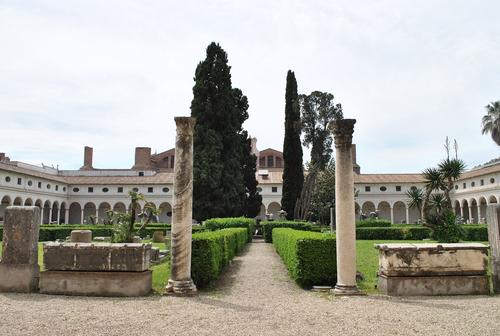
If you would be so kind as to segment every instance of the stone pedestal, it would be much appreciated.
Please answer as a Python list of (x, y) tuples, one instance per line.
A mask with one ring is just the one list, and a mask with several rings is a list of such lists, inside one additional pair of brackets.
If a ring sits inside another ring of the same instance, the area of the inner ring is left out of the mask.
[(71, 233), (70, 239), (72, 243), (91, 243), (92, 241), (92, 231), (90, 230), (72, 230)]
[(33, 206), (12, 206), (6, 208), (3, 230), (3, 254), (0, 263), (0, 292), (35, 292), (38, 288), (39, 271), (38, 260), (38, 245), (40, 214), (40, 208)]
[(193, 184), (193, 136), (196, 119), (189, 117), (175, 117), (177, 131), (175, 153), (174, 182), (174, 202), (172, 219), (171, 236), (171, 274), (166, 289), (166, 294), (183, 295), (193, 295), (197, 292), (196, 287), (191, 278), (191, 258), (192, 236), (192, 206)]
[(352, 154), (352, 136), (356, 120), (352, 119), (333, 120), (329, 127), (334, 135), (335, 146), (336, 150), (336, 184), (335, 188), (336, 214), (337, 265), (337, 283), (333, 292), (338, 295), (359, 295), (360, 292), (357, 287), (356, 280), (356, 247), (355, 224), (354, 184)]
[(491, 251), (492, 271), (492, 275), (493, 289), (496, 294), (500, 294), (500, 205), (489, 205), (487, 209), (488, 236)]

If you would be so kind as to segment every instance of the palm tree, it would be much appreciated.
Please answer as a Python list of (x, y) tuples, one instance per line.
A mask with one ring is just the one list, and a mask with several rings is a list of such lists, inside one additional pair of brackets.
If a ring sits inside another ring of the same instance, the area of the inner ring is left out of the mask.
[(443, 210), (443, 209), (447, 208), (447, 201), (445, 195), (441, 193), (432, 194), (429, 202), (431, 207), (436, 210), (437, 214), (440, 214)]
[(450, 193), (453, 189), (455, 182), (465, 170), (466, 166), (465, 162), (462, 160), (457, 158), (453, 159), (447, 158), (442, 161), (438, 166), (439, 169), (446, 184), (446, 186), (443, 190), (447, 208), (452, 209), (451, 199), (450, 197)]
[(482, 119), (482, 134), (490, 133), (493, 140), (500, 146), (500, 101), (496, 101), (492, 102), (486, 106), (487, 113)]
[(424, 194), (423, 195), (423, 190), (415, 187), (416, 188), (412, 188), (406, 192), (406, 196), (407, 196), (409, 200), (407, 204), (409, 208), (410, 208), (414, 207), (418, 209), (420, 216), (422, 212), (422, 206)]
[(423, 201), (422, 214), (422, 218), (427, 221), (430, 209), (431, 209), (431, 205), (429, 201), (432, 192), (436, 190), (444, 190), (446, 187), (443, 177), (443, 175), (439, 169), (435, 168), (427, 168), (422, 174), (424, 178), (426, 183), (425, 188), (425, 196)]

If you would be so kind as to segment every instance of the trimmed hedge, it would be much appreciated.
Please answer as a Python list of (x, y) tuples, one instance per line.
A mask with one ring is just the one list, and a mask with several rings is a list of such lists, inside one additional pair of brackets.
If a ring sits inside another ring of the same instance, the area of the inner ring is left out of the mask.
[(303, 231), (311, 231), (313, 226), (312, 223), (305, 222), (291, 221), (263, 221), (261, 223), (263, 235), (264, 239), (266, 243), (273, 243), (272, 233), (274, 228), (290, 228)]
[(214, 218), (205, 220), (202, 227), (210, 231), (214, 231), (223, 229), (227, 228), (242, 227), (247, 228), (248, 234), (248, 242), (251, 242), (255, 231), (255, 219), (248, 218), (242, 217), (231, 217), (227, 218)]
[(288, 270), (291, 277), (302, 287), (308, 288), (314, 285), (335, 285), (336, 281), (336, 240), (335, 235), (313, 232), (301, 231), (288, 228), (275, 228), (272, 232), (274, 246), (284, 262)]
[(202, 288), (207, 286), (215, 281), (221, 273), (224, 268), (245, 245), (248, 240), (248, 232), (246, 228), (229, 228), (216, 231), (210, 231), (194, 234), (192, 238), (192, 252), (191, 271), (192, 279), (198, 288)]
[[(356, 240), (420, 240), (430, 238), (432, 237), (432, 230), (421, 225), (417, 226), (409, 226), (387, 227), (366, 227), (356, 228)], [(462, 225), (465, 233), (464, 241), (488, 241), (488, 234), (487, 225)]]
[(387, 220), (381, 219), (368, 219), (364, 220), (358, 221), (356, 223), (356, 227), (391, 227), (391, 222)]
[(478, 225), (477, 224), (475, 225), (463, 225), (463, 227), (465, 234), (464, 240), (469, 241), (488, 241), (488, 229), (487, 225), (482, 224)]

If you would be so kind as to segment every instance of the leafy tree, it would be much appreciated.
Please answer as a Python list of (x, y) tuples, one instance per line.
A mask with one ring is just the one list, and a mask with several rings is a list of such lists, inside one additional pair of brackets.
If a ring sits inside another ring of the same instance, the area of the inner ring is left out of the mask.
[(290, 69), (287, 74), (287, 78), (285, 98), (285, 130), (283, 152), (284, 164), (282, 198), (281, 202), (282, 208), (287, 214), (287, 219), (293, 219), (294, 215), (294, 210), (297, 200), (300, 196), (302, 189), (304, 180), (303, 165), (303, 155), (301, 142), (300, 138), (301, 130), (300, 113), (297, 89), (297, 83), (293, 72)]
[(244, 216), (251, 218), (258, 216), (262, 202), (262, 197), (257, 190), (258, 182), (255, 177), (256, 175), (256, 156), (251, 151), (251, 139), (245, 130), (242, 134), (243, 149), (242, 153), (243, 163), (242, 167), (243, 171), (245, 189), (246, 199), (245, 197), (244, 212)]
[(323, 171), (319, 172), (317, 177), (315, 187), (312, 194), (310, 211), (311, 213), (311, 219), (318, 220), (321, 224), (326, 225), (330, 222), (330, 208), (334, 208), (335, 204), (335, 162), (333, 158)]
[(207, 47), (206, 59), (198, 64), (195, 74), (195, 84), (193, 88), (193, 99), (191, 105), (191, 115), (197, 118), (194, 136), (194, 184), (193, 207), (194, 218), (201, 220), (213, 217), (238, 216), (244, 214), (247, 195), (245, 184), (245, 172), (241, 169), (248, 160), (248, 154), (244, 152), (250, 149), (246, 144), (247, 136), (242, 127), (243, 122), (248, 118), (248, 100), (239, 89), (232, 88), (230, 69), (226, 53), (217, 43), (212, 43)]
[(422, 206), (424, 198), (424, 194), (422, 189), (418, 188), (414, 187), (416, 188), (411, 188), (406, 192), (406, 196), (407, 196), (409, 200), (407, 204), (409, 208), (413, 207), (418, 209), (420, 216), (422, 212)]
[(330, 159), (333, 151), (332, 146), (333, 139), (328, 126), (333, 119), (342, 119), (343, 116), (341, 104), (335, 104), (333, 94), (325, 92), (315, 91), (308, 95), (300, 95), (300, 105), (302, 117), (302, 125), (304, 133), (304, 145), (308, 147), (312, 145), (311, 152), (311, 166), (317, 163), (320, 170), (324, 170)]
[(500, 146), (500, 101), (496, 101), (492, 102), (486, 106), (487, 113), (482, 119), (482, 134), (490, 133), (493, 140)]

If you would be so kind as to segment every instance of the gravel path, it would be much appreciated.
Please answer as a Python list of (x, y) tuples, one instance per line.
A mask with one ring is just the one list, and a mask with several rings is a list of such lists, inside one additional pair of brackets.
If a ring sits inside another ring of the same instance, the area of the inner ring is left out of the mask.
[(302, 290), (290, 280), (283, 264), (270, 244), (254, 242), (241, 254), (212, 290), (205, 292), (194, 298), (164, 297), (156, 296), (145, 298), (96, 298), (14, 294), (0, 294), (0, 335), (86, 335), (318, 335), (500, 335), (500, 296), (420, 298), (391, 298), (383, 296), (350, 297), (336, 298)]

